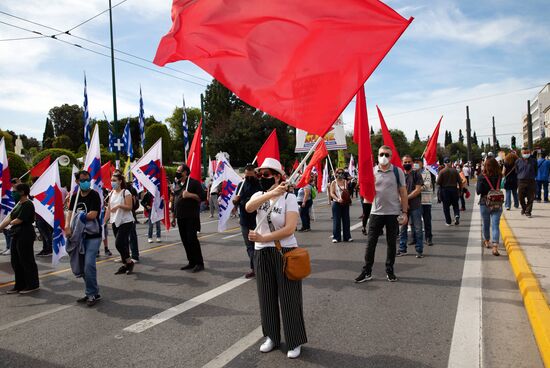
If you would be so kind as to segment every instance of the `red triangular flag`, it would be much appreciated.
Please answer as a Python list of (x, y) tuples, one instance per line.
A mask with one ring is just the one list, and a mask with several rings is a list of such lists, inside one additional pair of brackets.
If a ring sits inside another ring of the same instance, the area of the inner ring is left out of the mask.
[(299, 163), (298, 159), (295, 159), (295, 161), (292, 168), (292, 171), (294, 171), (299, 167)]
[(323, 136), (332, 126), (358, 89), (368, 78), (412, 21), (403, 18), (390, 7), (378, 0), (283, 0), (279, 1), (221, 0), (198, 1), (182, 0), (173, 2), (171, 14), (173, 22), (171, 30), (160, 42), (155, 58), (154, 63), (161, 66), (180, 60), (190, 60), (234, 92), (240, 99), (282, 121), (316, 135)]
[(298, 188), (304, 187), (309, 181), (311, 172), (314, 167), (324, 158), (328, 156), (328, 151), (324, 140), (322, 140), (317, 146), (313, 155), (309, 163), (306, 167), (303, 174), (300, 179), (296, 186)]
[(443, 117), (442, 115), (435, 129), (428, 142), (423, 156), (426, 161), (427, 165), (432, 165), (436, 163), (437, 161), (437, 145), (439, 133), (440, 125)]
[(375, 181), (373, 167), (374, 166), (370, 139), (370, 129), (369, 127), (364, 86), (361, 86), (356, 97), (356, 105), (354, 131), (354, 140), (358, 145), (358, 180), (361, 196), (369, 202), (373, 202), (375, 195)]
[(171, 222), (170, 219), (170, 212), (169, 208), (170, 198), (168, 188), (168, 182), (164, 166), (161, 166), (161, 175), (160, 179), (161, 191), (161, 197), (164, 202), (164, 217), (163, 222), (167, 231), (170, 229)]
[(201, 150), (202, 128), (202, 118), (195, 132), (191, 146), (189, 152), (187, 162), (187, 166), (189, 166), (191, 172), (190, 177), (196, 180), (201, 181)]
[(390, 133), (388, 129), (383, 116), (378, 106), (377, 107), (378, 114), (380, 121), (383, 139), (385, 145), (390, 147), (392, 151), (392, 156), (391, 163), (395, 166), (399, 167), (403, 170), (402, 162), (399, 153), (396, 148)]
[(322, 161), (323, 160), (319, 161), (316, 167), (317, 171), (317, 188), (318, 192), (320, 192), (322, 187), (323, 181), (323, 170)]
[(274, 128), (260, 149), (256, 157), (257, 165), (260, 167), (266, 158), (273, 158), (280, 162), (280, 154), (278, 141), (276, 131)]
[(30, 176), (31, 178), (36, 177), (40, 177), (46, 170), (50, 165), (51, 157), (52, 156), (48, 155), (31, 169), (30, 172)]
[(112, 169), (112, 165), (110, 161), (108, 161), (108, 162), (101, 166), (101, 179), (105, 188), (109, 190), (112, 190), (111, 181)]

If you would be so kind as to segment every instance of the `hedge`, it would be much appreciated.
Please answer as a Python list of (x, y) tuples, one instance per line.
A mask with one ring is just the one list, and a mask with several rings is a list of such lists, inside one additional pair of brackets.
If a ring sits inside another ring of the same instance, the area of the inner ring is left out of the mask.
[(28, 168), (26, 164), (22, 158), (18, 155), (13, 152), (9, 151), (7, 152), (8, 160), (8, 164), (11, 177), (12, 178), (18, 178), (27, 172)]
[(67, 149), (55, 148), (51, 148), (53, 149), (48, 149), (41, 151), (34, 157), (32, 162), (33, 166), (40, 162), (40, 161), (50, 154), (52, 161), (63, 155), (65, 155), (69, 157), (71, 164), (76, 164), (74, 165), (80, 166), (74, 153)]

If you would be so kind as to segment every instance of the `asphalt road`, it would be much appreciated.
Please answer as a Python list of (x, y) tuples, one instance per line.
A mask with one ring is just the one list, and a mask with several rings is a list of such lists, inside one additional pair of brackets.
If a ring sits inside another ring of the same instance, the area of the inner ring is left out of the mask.
[[(102, 256), (98, 265), (98, 276), (102, 301), (92, 308), (74, 302), (83, 295), (83, 280), (73, 278), (66, 261), (54, 270), (48, 264), (49, 260), (38, 258), (42, 290), (30, 295), (5, 295), (12, 275), (8, 257), (0, 257), (0, 339), (0, 367), (204, 367), (311, 367), (436, 367), (459, 366), (467, 360), (451, 357), (452, 344), (480, 355), (479, 366), (537, 367), (542, 365), (505, 254), (500, 259), (480, 253), (479, 223), (471, 230), (473, 199), (469, 201), (459, 226), (445, 227), (440, 205), (433, 205), (434, 247), (425, 247), (425, 258), (418, 259), (411, 255), (398, 258), (395, 267), (398, 282), (390, 283), (385, 279), (384, 264), (386, 247), (384, 237), (379, 240), (372, 281), (361, 284), (352, 283), (364, 263), (365, 239), (358, 226), (352, 233), (355, 242), (332, 244), (330, 210), (325, 199), (319, 198), (315, 206), (316, 221), (312, 223), (313, 232), (297, 235), (300, 245), (309, 248), (312, 259), (312, 275), (304, 281), (303, 290), (306, 325), (309, 341), (304, 347), (300, 358), (292, 361), (286, 358), (285, 348), (266, 354), (259, 353), (261, 332), (255, 280), (245, 281), (242, 277), (247, 270), (248, 260), (236, 221), (232, 220), (226, 233), (216, 233), (217, 224), (203, 215), (201, 242), (206, 265), (205, 272), (194, 274), (178, 269), (187, 262), (177, 231), (163, 232), (163, 243), (147, 244), (144, 225), (139, 225), (141, 260), (131, 275), (113, 275), (119, 265)], [(480, 341), (457, 341), (456, 335), (467, 326), (455, 326), (455, 321), (476, 318), (463, 304), (472, 288), (465, 272), (466, 249), (478, 250), (483, 272), (479, 304)], [(352, 225), (359, 223), (360, 207), (356, 201), (352, 207)], [(110, 238), (111, 248), (115, 255), (114, 241)]]

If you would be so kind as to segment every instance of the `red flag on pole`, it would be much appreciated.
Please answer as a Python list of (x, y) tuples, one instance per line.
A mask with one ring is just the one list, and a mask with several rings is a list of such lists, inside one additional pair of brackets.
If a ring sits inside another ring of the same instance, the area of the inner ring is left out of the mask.
[(292, 171), (294, 171), (298, 168), (299, 164), (298, 158), (297, 160), (296, 158), (292, 168)]
[(290, 125), (323, 137), (350, 101), (358, 89), (369, 77), (412, 21), (404, 18), (387, 5), (377, 0), (281, 0), (277, 1), (223, 0), (196, 1), (180, 0), (173, 2), (171, 14), (173, 23), (171, 29), (160, 41), (154, 63), (161, 66), (180, 60), (189, 60), (210, 74), (247, 103)]
[(358, 144), (358, 179), (361, 196), (371, 203), (374, 200), (375, 194), (375, 181), (373, 168), (374, 166), (370, 138), (370, 129), (369, 127), (364, 86), (361, 86), (357, 93), (356, 100), (356, 105), (354, 131), (354, 142)]
[(31, 169), (30, 172), (30, 176), (31, 178), (36, 177), (40, 177), (46, 170), (50, 165), (51, 160), (51, 156), (49, 155), (48, 155)]
[(276, 131), (276, 129), (273, 129), (269, 136), (264, 143), (256, 156), (256, 160), (258, 165), (260, 167), (266, 158), (273, 158), (280, 162), (280, 154), (278, 141)]
[(317, 164), (321, 162), (322, 159), (328, 156), (328, 151), (324, 140), (322, 140), (317, 146), (313, 155), (309, 163), (306, 167), (302, 176), (299, 181), (296, 185), (297, 189), (303, 187), (308, 184), (313, 167), (317, 166)]
[(428, 142), (423, 156), (426, 161), (427, 165), (432, 165), (436, 163), (437, 161), (437, 145), (439, 133), (440, 125), (443, 117), (442, 115), (435, 129)]
[(110, 161), (108, 161), (108, 162), (101, 166), (101, 179), (105, 188), (109, 190), (112, 190), (111, 181), (111, 177), (113, 170), (112, 165)]
[(323, 184), (323, 171), (322, 160), (320, 160), (317, 165), (316, 167), (317, 173), (317, 188), (318, 192), (320, 192)]
[(161, 176), (160, 180), (161, 190), (161, 197), (164, 202), (164, 216), (163, 220), (166, 230), (169, 230), (171, 225), (170, 216), (169, 203), (170, 205), (170, 198), (168, 188), (168, 182), (166, 174), (165, 167), (161, 165)]
[(187, 166), (189, 166), (191, 172), (190, 177), (196, 180), (201, 181), (201, 150), (202, 128), (202, 118), (195, 132), (191, 146), (189, 152), (187, 162)]
[(396, 148), (383, 116), (378, 106), (377, 107), (378, 114), (380, 121), (383, 139), (385, 145), (390, 147), (392, 151), (392, 156), (391, 163), (395, 166), (399, 167), (403, 170), (402, 162), (399, 153)]

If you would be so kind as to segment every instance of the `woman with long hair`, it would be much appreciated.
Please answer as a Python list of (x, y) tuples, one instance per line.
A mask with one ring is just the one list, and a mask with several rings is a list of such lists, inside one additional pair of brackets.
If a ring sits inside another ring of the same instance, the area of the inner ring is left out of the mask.
[[(485, 247), (491, 249), (494, 256), (500, 256), (498, 250), (500, 234), (499, 228), (500, 218), (502, 214), (502, 207), (497, 209), (491, 208), (487, 205), (487, 196), (491, 190), (500, 190), (500, 182), (502, 177), (499, 164), (492, 156), (486, 159), (483, 168), (482, 173), (478, 179), (476, 191), (479, 196), (480, 194), (480, 211), (482, 219), (482, 225), (484, 244)], [(491, 234), (492, 236), (492, 243), (491, 240)]]
[(511, 210), (512, 198), (513, 196), (514, 208), (519, 208), (518, 193), (517, 194), (518, 185), (517, 174), (515, 164), (518, 158), (517, 153), (511, 152), (505, 156), (502, 174), (504, 178), (505, 200), (505, 206), (506, 210)]
[(344, 242), (352, 242), (350, 227), (350, 216), (349, 212), (351, 203), (351, 197), (347, 187), (347, 182), (345, 178), (345, 171), (341, 168), (336, 168), (336, 177), (329, 187), (329, 196), (332, 201), (333, 233), (332, 243), (339, 243), (342, 239), (342, 232)]

